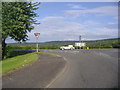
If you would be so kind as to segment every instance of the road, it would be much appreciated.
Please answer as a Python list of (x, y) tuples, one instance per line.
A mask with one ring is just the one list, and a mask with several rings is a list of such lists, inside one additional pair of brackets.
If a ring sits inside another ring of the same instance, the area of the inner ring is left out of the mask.
[(67, 67), (62, 75), (56, 80), (52, 83), (51, 84), (48, 88), (114, 88), (118, 87), (118, 50), (116, 49), (96, 49), (92, 50), (72, 50), (74, 51), (68, 50), (63, 51), (59, 50), (42, 50), (46, 52), (51, 52), (62, 56), (67, 62)]
[(38, 56), (39, 54), (39, 59), (32, 63), (28, 65), (26, 65), (20, 69), (14, 71), (10, 73), (3, 75), (2, 80), (2, 88), (44, 88), (51, 82), (55, 79), (55, 77), (59, 75), (59, 72), (61, 72), (65, 66), (66, 62), (62, 57), (54, 56), (46, 54), (43, 54), (39, 53)]

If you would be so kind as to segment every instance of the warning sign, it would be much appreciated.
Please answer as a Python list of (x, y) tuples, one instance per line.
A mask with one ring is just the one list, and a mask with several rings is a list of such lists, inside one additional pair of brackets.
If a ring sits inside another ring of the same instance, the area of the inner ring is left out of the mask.
[(34, 33), (35, 37), (38, 39), (40, 35), (40, 33)]

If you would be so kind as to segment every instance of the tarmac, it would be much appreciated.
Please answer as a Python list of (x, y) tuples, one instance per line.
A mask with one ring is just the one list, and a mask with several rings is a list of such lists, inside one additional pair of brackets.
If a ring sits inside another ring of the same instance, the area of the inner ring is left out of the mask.
[(66, 62), (63, 57), (58, 56), (54, 56), (46, 54), (43, 54), (39, 53), (39, 57), (40, 56), (38, 60), (31, 64), (27, 65), (22, 68), (11, 73), (7, 74), (3, 76), (2, 77), (2, 88), (46, 88), (50, 83), (54, 81), (57, 76), (59, 76), (59, 75), (65, 67), (66, 66)]

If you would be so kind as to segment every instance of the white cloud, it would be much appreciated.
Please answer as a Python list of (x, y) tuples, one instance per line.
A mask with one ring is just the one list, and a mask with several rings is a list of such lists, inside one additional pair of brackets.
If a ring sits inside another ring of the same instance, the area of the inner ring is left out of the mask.
[(90, 20), (89, 20), (87, 21), (86, 21), (83, 23), (84, 25), (90, 27), (88, 26), (93, 26), (95, 28), (103, 28), (114, 29), (118, 29), (118, 22), (110, 22), (106, 23), (106, 24), (94, 21)]
[(80, 5), (74, 4), (67, 4), (67, 6), (71, 7), (69, 8), (78, 9), (86, 9), (86, 8)]
[(70, 8), (76, 8), (74, 9), (78, 8), (82, 8), (78, 5), (75, 5)]
[(66, 38), (68, 39), (64, 39), (64, 41), (73, 41), (77, 39), (75, 38)]
[[(66, 40), (79, 40), (79, 35), (82, 35), (82, 38), (85, 38), (84, 41), (85, 39), (88, 40), (92, 39), (90, 40), (99, 39), (108, 38), (117, 37), (117, 33), (118, 33), (117, 29), (111, 28), (104, 26), (99, 27), (95, 26), (95, 28), (87, 28), (85, 24), (81, 24), (76, 22), (62, 22), (60, 23), (47, 23), (36, 26), (34, 30), (30, 33), (29, 32), (29, 36), (31, 40), (35, 41), (36, 39), (34, 35), (35, 32), (37, 32), (41, 33), (41, 35), (39, 39), (41, 41), (54, 41), (61, 40), (59, 41)], [(97, 21), (96, 23), (98, 23)]]
[(41, 20), (41, 21), (54, 22), (60, 21), (64, 19), (64, 17), (60, 16), (48, 16), (50, 17), (46, 17), (42, 19)]
[[(105, 28), (100, 28), (100, 29), (98, 29), (98, 32), (95, 34), (99, 36), (111, 36), (111, 37), (114, 37), (115, 36), (117, 37), (118, 36), (118, 30), (117, 29), (110, 29), (105, 27)], [(99, 33), (98, 32), (99, 32)]]
[(36, 27), (32, 32), (28, 34), (31, 39), (33, 39), (31, 38), (35, 39), (34, 33), (36, 32), (40, 32), (41, 34), (40, 39), (43, 41), (47, 41), (62, 40), (66, 40), (64, 39), (68, 40), (70, 37), (71, 41), (73, 38), (74, 40), (78, 38), (79, 34), (81, 35), (85, 35), (85, 31), (83, 26), (81, 24), (74, 22), (65, 22), (61, 23), (51, 23), (43, 24), (36, 26)]
[[(100, 27), (97, 26), (97, 24), (96, 25), (94, 28), (90, 28), (86, 27), (87, 26), (83, 23), (82, 25), (82, 23), (72, 22), (65, 22), (65, 21), (60, 23), (59, 22), (55, 23), (45, 23), (38, 25), (36, 25), (34, 30), (33, 30), (29, 33), (28, 34), (30, 40), (27, 42), (36, 42), (36, 37), (35, 39), (34, 33), (39, 32), (37, 33), (41, 33), (40, 38), (39, 36), (38, 42), (52, 41), (56, 41), (61, 40), (59, 41), (66, 40), (79, 40), (79, 35), (83, 36), (82, 37), (82, 40), (94, 40), (101, 39), (110, 38), (114, 38), (118, 36), (118, 30), (117, 28), (113, 28), (107, 27), (112, 24), (112, 25), (116, 23), (109, 23)], [(91, 20), (92, 23), (96, 23), (95, 22), (93, 22)], [(7, 40), (7, 42), (9, 41), (11, 40)], [(88, 21), (89, 24), (90, 22), (90, 21)], [(97, 23), (98, 23), (100, 22), (96, 22)]]
[(102, 16), (107, 15), (116, 17), (118, 13), (118, 7), (116, 6), (104, 6), (102, 7), (95, 8), (91, 9), (79, 10), (67, 10), (65, 11), (65, 15), (71, 16), (74, 17), (78, 17), (82, 15), (91, 14), (104, 15)]
[(120, 19), (117, 15), (115, 18), (114, 16), (114, 19), (119, 20)]
[(107, 28), (110, 29), (118, 29), (118, 23), (109, 23), (106, 25), (103, 26)]
[(96, 27), (101, 26), (101, 23), (95, 21), (89, 20), (84, 22), (85, 26), (90, 26), (90, 25), (94, 26), (98, 26)]

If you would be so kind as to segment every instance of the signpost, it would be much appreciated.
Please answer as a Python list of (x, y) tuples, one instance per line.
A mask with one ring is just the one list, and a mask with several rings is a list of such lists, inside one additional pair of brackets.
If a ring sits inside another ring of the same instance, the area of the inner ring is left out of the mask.
[(36, 43), (36, 52), (38, 52), (38, 39), (40, 35), (40, 33), (34, 33), (35, 36), (37, 40)]

